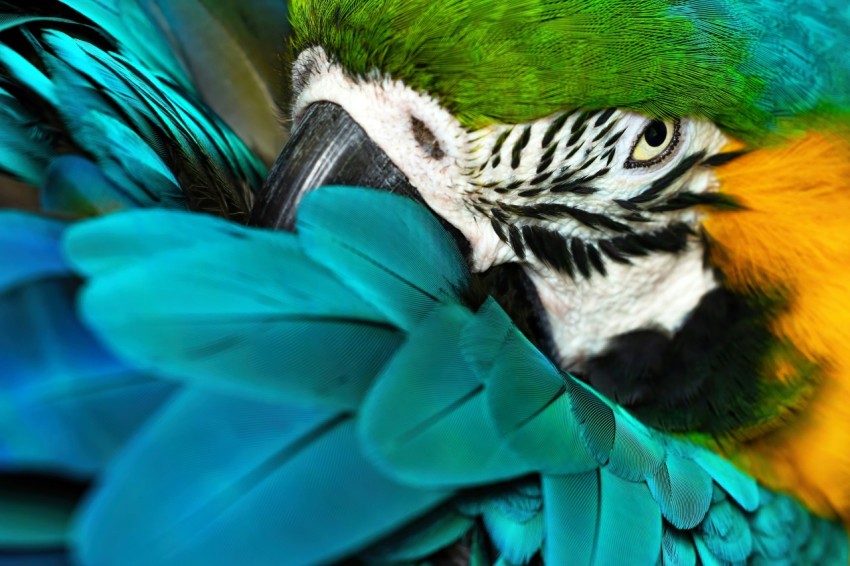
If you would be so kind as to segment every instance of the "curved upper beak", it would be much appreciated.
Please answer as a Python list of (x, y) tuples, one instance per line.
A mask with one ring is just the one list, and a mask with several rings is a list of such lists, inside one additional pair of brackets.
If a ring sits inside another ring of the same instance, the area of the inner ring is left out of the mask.
[(253, 209), (250, 223), (255, 226), (278, 229), (292, 230), (294, 226), (295, 212), (304, 194), (323, 185), (343, 185), (367, 187), (386, 190), (421, 200), (418, 193), (405, 176), (341, 106), (329, 102), (319, 102), (310, 106), (294, 129), (288, 142), (274, 164), (262, 192)]
[[(288, 142), (274, 164), (264, 187), (253, 209), (250, 223), (255, 226), (293, 231), (297, 208), (304, 195), (315, 188), (327, 185), (343, 185), (376, 188), (407, 196), (425, 204), (420, 194), (381, 149), (341, 106), (328, 102), (320, 102), (310, 106), (294, 129)], [(482, 274), (482, 287), (501, 300), (503, 306), (529, 337), (544, 337), (534, 342), (545, 345), (547, 331), (540, 312), (542, 308), (530, 281), (522, 269), (514, 264), (506, 264)], [(456, 241), (461, 251), (467, 258), (471, 256), (470, 244), (459, 230), (439, 215), (435, 215)]]

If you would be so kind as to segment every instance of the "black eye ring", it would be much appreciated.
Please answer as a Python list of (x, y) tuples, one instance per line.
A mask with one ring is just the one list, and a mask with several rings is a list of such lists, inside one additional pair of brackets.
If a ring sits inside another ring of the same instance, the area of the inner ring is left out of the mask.
[[(630, 150), (628, 159), (624, 162), (624, 168), (639, 168), (650, 167), (662, 162), (674, 151), (679, 144), (681, 136), (681, 122), (678, 118), (671, 122), (667, 122), (660, 120), (651, 120), (645, 127), (632, 145)], [(648, 144), (652, 147), (658, 147), (667, 137), (667, 123), (672, 127), (672, 135), (668, 144), (660, 153), (650, 159), (642, 160), (634, 158), (635, 151), (642, 140), (646, 139)], [(660, 142), (657, 138), (661, 137)]]

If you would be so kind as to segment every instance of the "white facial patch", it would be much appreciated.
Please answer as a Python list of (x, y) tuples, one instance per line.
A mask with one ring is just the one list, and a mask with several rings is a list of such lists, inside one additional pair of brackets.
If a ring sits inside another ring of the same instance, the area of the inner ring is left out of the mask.
[(711, 122), (693, 119), (662, 122), (617, 109), (567, 112), (520, 125), (495, 124), (477, 131), (468, 131), (434, 99), (377, 73), (356, 79), (349, 76), (318, 47), (301, 53), (293, 68), (296, 98), (293, 110), (295, 123), (310, 104), (325, 101), (341, 105), (414, 185), (430, 208), (461, 231), (472, 247), (472, 268), (478, 272), (504, 262), (521, 262), (537, 288), (563, 368), (577, 368), (587, 358), (602, 352), (613, 336), (648, 327), (674, 332), (706, 293), (718, 286), (711, 271), (703, 265), (703, 250), (697, 236), (702, 213), (692, 205), (700, 196), (717, 190), (717, 181), (710, 166), (701, 164), (704, 159), (719, 152), (728, 140)]
[[(297, 94), (293, 108), (293, 119), (295, 124), (310, 104), (323, 101), (335, 103), (343, 107), (406, 176), (432, 210), (458, 228), (469, 241), (475, 253), (475, 264), (483, 269), (494, 263), (498, 249), (505, 247), (492, 230), (487, 219), (475, 214), (464, 197), (466, 184), (465, 163), (470, 155), (468, 133), (454, 117), (430, 97), (417, 93), (399, 81), (378, 77), (368, 80), (356, 81), (346, 75), (338, 65), (330, 63), (322, 48), (312, 48), (300, 54), (293, 68), (293, 83), (305, 85)], [(441, 149), (442, 157), (435, 160), (415, 138), (414, 118), (429, 129)]]
[(680, 327), (686, 314), (695, 308), (705, 294), (717, 287), (717, 283), (711, 271), (703, 266), (703, 250), (696, 245), (678, 255), (662, 254), (651, 255), (631, 265), (612, 264), (605, 278), (572, 280), (556, 276), (551, 271), (531, 270), (529, 274), (537, 289), (543, 309), (548, 313), (552, 341), (557, 347), (562, 369), (579, 371), (584, 361), (603, 352), (612, 337), (639, 329), (649, 329), (673, 332)]

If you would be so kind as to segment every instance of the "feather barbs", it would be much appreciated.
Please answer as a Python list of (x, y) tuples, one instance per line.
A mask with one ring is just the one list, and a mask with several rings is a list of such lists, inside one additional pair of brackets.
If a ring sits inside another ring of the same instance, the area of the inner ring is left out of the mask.
[[(821, 380), (813, 396), (786, 426), (740, 447), (739, 463), (769, 485), (795, 493), (813, 510), (827, 516), (838, 516), (850, 523), (850, 462), (846, 454), (850, 441), (850, 410), (847, 406), (850, 391), (850, 299), (850, 141), (839, 132), (809, 133), (781, 145), (751, 152), (717, 169), (721, 192), (738, 201), (742, 210), (711, 213), (703, 225), (712, 241), (712, 263), (722, 271), (727, 286), (752, 295), (781, 294), (787, 305), (772, 324), (772, 333), (818, 366)], [(767, 379), (786, 379), (790, 373), (779, 364), (771, 365), (777, 371)]]

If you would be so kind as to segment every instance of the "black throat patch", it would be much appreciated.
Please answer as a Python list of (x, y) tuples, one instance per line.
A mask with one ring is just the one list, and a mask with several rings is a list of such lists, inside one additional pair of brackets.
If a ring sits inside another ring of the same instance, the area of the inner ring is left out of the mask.
[[(632, 331), (615, 337), (607, 351), (585, 363), (577, 376), (611, 399), (623, 406), (648, 425), (672, 432), (697, 432), (717, 436), (731, 433), (746, 435), (747, 431), (768, 426), (779, 417), (787, 416), (800, 401), (811, 393), (817, 368), (806, 360), (789, 345), (781, 343), (769, 330), (770, 321), (784, 308), (780, 301), (741, 295), (721, 287), (706, 294), (678, 331), (672, 334), (649, 328)], [(794, 375), (789, 379), (778, 380), (774, 375), (780, 362), (794, 368)]]

